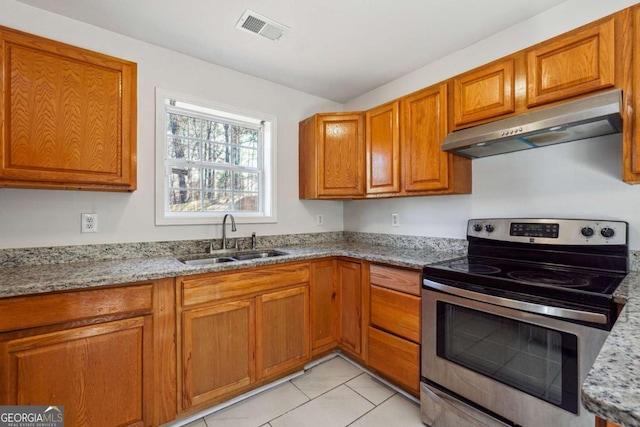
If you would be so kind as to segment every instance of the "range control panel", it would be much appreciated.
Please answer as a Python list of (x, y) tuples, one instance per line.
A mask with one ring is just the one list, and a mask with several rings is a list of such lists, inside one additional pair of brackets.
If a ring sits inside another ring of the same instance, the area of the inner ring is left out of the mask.
[(628, 225), (625, 221), (592, 220), (527, 218), (523, 219), (501, 219), (475, 219), (469, 220), (468, 225), (467, 235), (494, 240), (546, 244), (569, 245), (627, 245)]

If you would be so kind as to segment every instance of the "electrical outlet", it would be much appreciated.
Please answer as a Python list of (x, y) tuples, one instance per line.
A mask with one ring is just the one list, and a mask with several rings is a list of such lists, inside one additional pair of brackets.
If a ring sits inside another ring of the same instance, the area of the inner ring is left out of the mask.
[(81, 233), (98, 233), (98, 218), (97, 214), (93, 214), (83, 213), (81, 216)]
[(391, 216), (391, 226), (394, 227), (399, 227), (400, 224), (399, 219), (399, 214), (397, 213), (392, 213)]
[(321, 213), (317, 213), (316, 218), (316, 225), (321, 226), (325, 225), (324, 224), (323, 214)]

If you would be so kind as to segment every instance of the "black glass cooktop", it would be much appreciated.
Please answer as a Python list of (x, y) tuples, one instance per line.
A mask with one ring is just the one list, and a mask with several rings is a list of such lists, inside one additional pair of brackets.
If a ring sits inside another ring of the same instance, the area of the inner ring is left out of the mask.
[(423, 272), (425, 277), (434, 279), (441, 278), (491, 288), (503, 289), (526, 294), (542, 296), (569, 301), (577, 301), (599, 305), (609, 305), (613, 294), (625, 275), (618, 273), (534, 262), (522, 262), (513, 260), (472, 256), (462, 258), (442, 262), (426, 266)]

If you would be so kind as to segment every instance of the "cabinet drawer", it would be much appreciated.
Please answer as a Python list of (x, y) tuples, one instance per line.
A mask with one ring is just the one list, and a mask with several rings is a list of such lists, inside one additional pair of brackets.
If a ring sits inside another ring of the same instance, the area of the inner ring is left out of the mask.
[(44, 326), (91, 318), (129, 313), (135, 313), (146, 314), (152, 312), (153, 298), (153, 283), (140, 284), (142, 285), (71, 292), (0, 299), (0, 332)]
[(420, 344), (420, 320), (421, 298), (372, 285), (370, 291), (370, 321), (371, 325), (375, 326)]
[(370, 272), (370, 283), (383, 287), (418, 296), (421, 296), (421, 272), (404, 270), (376, 265), (371, 265)]
[(369, 348), (368, 362), (372, 368), (415, 393), (419, 393), (419, 379), (420, 377), (419, 368), (420, 346), (414, 343), (384, 332), (369, 326), (368, 340)]
[(182, 300), (183, 306), (195, 305), (206, 302), (236, 297), (241, 297), (255, 295), (286, 286), (309, 282), (309, 263), (300, 263), (298, 264), (286, 264), (270, 267), (209, 274), (205, 275), (183, 277), (178, 280), (182, 287)]

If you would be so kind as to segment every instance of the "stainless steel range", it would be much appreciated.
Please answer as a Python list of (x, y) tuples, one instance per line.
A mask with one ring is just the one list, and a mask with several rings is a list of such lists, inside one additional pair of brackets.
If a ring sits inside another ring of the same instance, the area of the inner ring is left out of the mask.
[(624, 221), (537, 219), (479, 219), (468, 221), (468, 256), (427, 266), (423, 269), (421, 385), (421, 409), (423, 422), (433, 427), (472, 426), (532, 426), (593, 427), (594, 417), (580, 406), (580, 387), (616, 319), (617, 311), (612, 295), (628, 271), (628, 226)]

